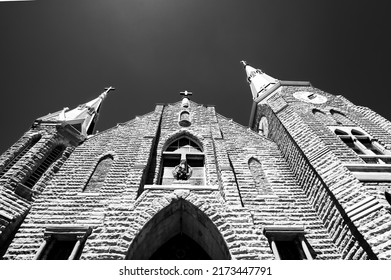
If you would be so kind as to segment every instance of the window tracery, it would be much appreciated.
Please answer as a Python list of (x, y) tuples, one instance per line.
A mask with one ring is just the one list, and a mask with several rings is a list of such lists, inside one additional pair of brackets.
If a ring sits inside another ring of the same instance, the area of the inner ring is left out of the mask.
[(330, 127), (334, 132), (343, 142), (363, 159), (366, 163), (385, 164), (391, 164), (391, 152), (385, 149), (377, 140), (372, 137), (367, 133), (358, 127)]

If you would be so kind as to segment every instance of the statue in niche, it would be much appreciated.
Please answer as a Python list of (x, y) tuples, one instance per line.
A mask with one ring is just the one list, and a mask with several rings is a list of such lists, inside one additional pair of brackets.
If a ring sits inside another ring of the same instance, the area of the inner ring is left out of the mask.
[(187, 180), (191, 177), (192, 173), (192, 170), (190, 166), (188, 165), (186, 160), (184, 159), (182, 159), (178, 165), (174, 167), (172, 173), (175, 179), (180, 180)]

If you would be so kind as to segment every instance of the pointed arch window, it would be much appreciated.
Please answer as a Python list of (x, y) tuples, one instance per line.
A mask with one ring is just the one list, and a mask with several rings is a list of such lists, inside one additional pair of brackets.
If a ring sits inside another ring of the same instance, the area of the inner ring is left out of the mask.
[(322, 111), (317, 109), (313, 109), (312, 112), (316, 119), (320, 121), (321, 123), (326, 124), (332, 124), (334, 123), (332, 119)]
[(385, 149), (377, 140), (373, 138), (367, 133), (360, 128), (356, 127), (342, 127), (334, 128), (330, 127), (339, 138), (350, 148), (354, 151), (367, 163), (387, 164), (391, 164), (391, 152)]
[(108, 173), (110, 170), (114, 159), (111, 155), (107, 155), (100, 160), (96, 166), (83, 191), (86, 192), (97, 192), (103, 185)]
[(163, 153), (162, 161), (161, 182), (162, 185), (180, 184), (201, 185), (205, 185), (204, 155), (200, 146), (196, 142), (185, 136), (170, 143)]
[(38, 135), (29, 140), (27, 144), (28, 145), (25, 145), (13, 159), (1, 170), (0, 174), (0, 178), (8, 172), (8, 170), (12, 168), (29, 150), (41, 139), (41, 135)]
[(337, 125), (346, 125), (350, 126), (354, 125), (354, 123), (342, 113), (332, 109), (330, 112), (334, 120)]
[(65, 145), (57, 145), (46, 157), (44, 160), (35, 170), (29, 177), (25, 182), (24, 185), (30, 189), (34, 187), (34, 186), (39, 180), (42, 176), (57, 159), (59, 159), (63, 153), (65, 149)]

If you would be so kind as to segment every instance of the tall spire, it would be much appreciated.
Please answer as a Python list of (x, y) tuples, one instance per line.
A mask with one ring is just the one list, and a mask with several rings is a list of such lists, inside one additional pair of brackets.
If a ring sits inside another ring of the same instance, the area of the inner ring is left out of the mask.
[(40, 121), (45, 122), (59, 122), (65, 125), (70, 125), (80, 132), (84, 136), (90, 135), (94, 132), (95, 126), (103, 100), (105, 99), (107, 95), (110, 90), (115, 90), (112, 86), (105, 88), (104, 92), (99, 95), (98, 97), (71, 110), (67, 106), (59, 112), (45, 116), (39, 119)]
[(260, 69), (256, 69), (249, 65), (246, 61), (242, 60), (241, 62), (244, 66), (246, 72), (247, 78), (247, 80), (250, 85), (251, 90), (253, 97), (254, 100), (278, 82), (278, 80), (268, 75), (261, 70)]

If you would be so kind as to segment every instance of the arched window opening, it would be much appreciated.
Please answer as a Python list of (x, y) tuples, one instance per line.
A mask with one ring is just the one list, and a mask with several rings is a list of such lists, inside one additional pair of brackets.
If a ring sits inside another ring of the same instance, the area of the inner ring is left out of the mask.
[(204, 156), (201, 147), (189, 138), (187, 137), (183, 137), (172, 142), (163, 153), (162, 171), (161, 180), (161, 185), (169, 185), (178, 183), (180, 184), (201, 185), (205, 185)]
[(391, 152), (387, 150), (380, 144), (368, 134), (361, 129), (357, 128), (340, 127), (339, 129), (335, 129), (334, 131), (337, 136), (350, 148), (360, 156), (366, 163), (391, 164)]
[(113, 157), (110, 155), (103, 157), (98, 163), (95, 168), (86, 185), (83, 191), (86, 192), (94, 192), (99, 191), (99, 190), (103, 185), (108, 173), (111, 168), (113, 161)]
[(330, 112), (336, 124), (341, 125), (349, 125), (347, 126), (356, 125), (353, 122), (342, 113), (332, 109)]
[(7, 173), (9, 169), (17, 163), (33, 146), (41, 139), (41, 135), (38, 135), (30, 140), (25, 147), (23, 147), (21, 151), (6, 165), (0, 173), (0, 178)]
[(29, 177), (24, 184), (26, 186), (29, 188), (33, 188), (34, 186), (42, 176), (56, 160), (60, 158), (62, 154), (65, 149), (65, 145), (57, 145), (47, 156), (44, 160), (35, 170)]
[(321, 115), (325, 115), (325, 113), (317, 109), (313, 109), (312, 112), (314, 115), (318, 115), (317, 114)]
[(336, 135), (348, 135), (346, 136), (350, 135), (346, 132), (339, 129), (336, 129), (335, 132)]
[(363, 134), (365, 133), (359, 131), (355, 129), (352, 129), (351, 132), (352, 135), (359, 136), (366, 136), (366, 134)]
[(322, 123), (326, 125), (327, 124), (333, 123), (333, 120), (330, 121), (329, 115), (328, 117), (324, 112), (321, 112), (323, 111), (317, 109), (313, 109), (312, 112), (315, 118)]
[(336, 136), (337, 134), (341, 140), (350, 148), (358, 154), (361, 155), (365, 154), (364, 153), (355, 143), (354, 138), (348, 133), (342, 130), (338, 129), (336, 129), (335, 132)]
[(357, 144), (361, 144), (368, 152), (378, 155), (383, 155), (383, 153), (380, 148), (381, 147), (376, 147), (376, 144), (373, 143), (373, 141), (369, 135), (355, 129), (353, 129), (352, 128), (351, 133), (359, 143)]

